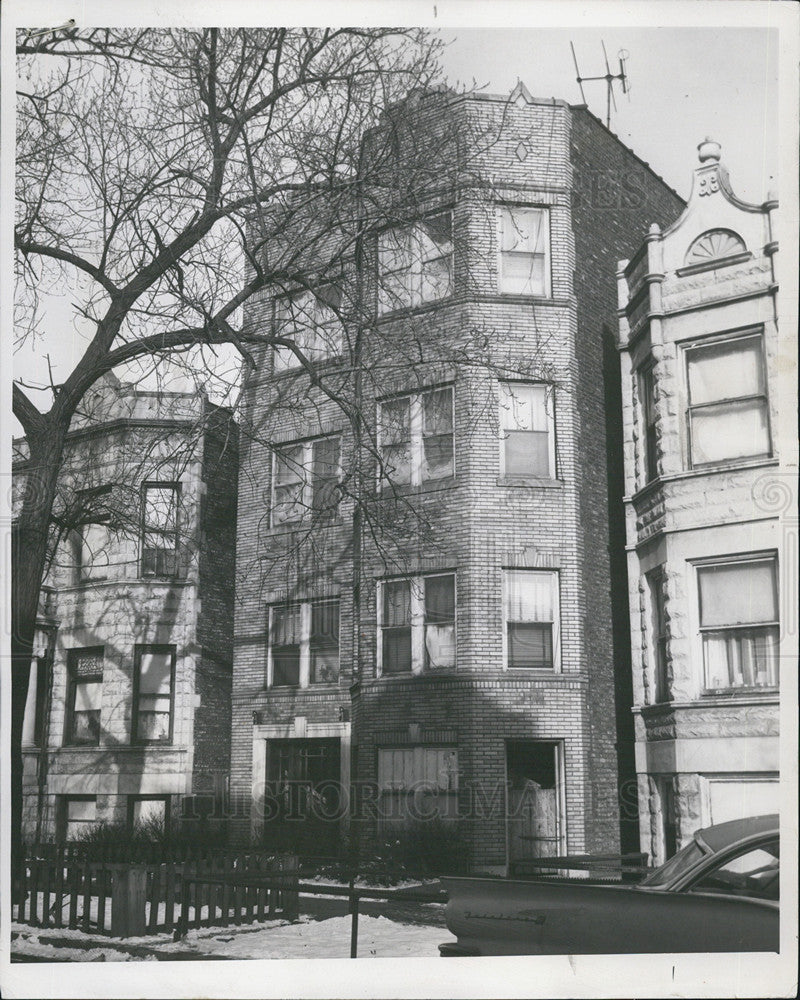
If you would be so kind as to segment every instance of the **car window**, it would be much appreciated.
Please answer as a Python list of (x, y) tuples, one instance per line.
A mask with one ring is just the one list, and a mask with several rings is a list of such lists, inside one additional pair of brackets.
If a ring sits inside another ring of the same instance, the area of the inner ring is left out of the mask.
[(651, 887), (664, 886), (678, 876), (685, 872), (704, 856), (703, 851), (696, 842), (692, 841), (661, 866), (654, 871), (642, 881), (641, 885)]
[(779, 897), (779, 843), (775, 840), (749, 849), (726, 860), (705, 873), (688, 887), (688, 891), (745, 896), (752, 898), (777, 901)]

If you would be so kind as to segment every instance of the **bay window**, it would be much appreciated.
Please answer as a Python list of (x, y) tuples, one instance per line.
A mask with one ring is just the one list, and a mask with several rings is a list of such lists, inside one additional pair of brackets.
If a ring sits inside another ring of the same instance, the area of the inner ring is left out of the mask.
[(380, 652), (380, 672), (384, 675), (410, 673), (417, 674), (430, 670), (456, 668), (456, 610), (454, 574), (432, 574), (424, 576), (387, 581), (381, 583)]
[(501, 208), (498, 213), (500, 244), (500, 293), (534, 296), (548, 296), (550, 292), (549, 231), (549, 214), (547, 209), (530, 207), (517, 206)]
[(419, 485), (425, 482), (448, 478), (454, 476), (453, 391), (451, 385), (385, 400), (379, 404), (379, 449), (382, 468), (381, 473), (383, 481), (396, 485)]
[(558, 668), (560, 656), (559, 647), (559, 585), (557, 572), (533, 570), (505, 570), (504, 575), (504, 599), (506, 630), (506, 668), (511, 669), (538, 669), (553, 670)]
[(543, 384), (516, 382), (499, 382), (500, 399), (501, 475), (513, 478), (555, 478), (555, 441), (553, 388)]
[(449, 296), (452, 292), (453, 245), (451, 212), (447, 211), (423, 218), (410, 225), (391, 229), (381, 234), (378, 243), (378, 313), (382, 314), (397, 309), (414, 307)]
[(774, 687), (778, 685), (778, 600), (775, 558), (768, 556), (701, 565), (697, 567), (700, 627), (703, 652), (705, 690), (727, 690)]
[(686, 417), (688, 429), (690, 466), (694, 467), (732, 461), (744, 458), (767, 457), (771, 455), (767, 392), (761, 334), (754, 334), (728, 340), (696, 345), (686, 349), (688, 404)]
[(135, 650), (133, 741), (139, 743), (170, 742), (172, 738), (174, 681), (176, 647), (171, 645), (136, 645)]

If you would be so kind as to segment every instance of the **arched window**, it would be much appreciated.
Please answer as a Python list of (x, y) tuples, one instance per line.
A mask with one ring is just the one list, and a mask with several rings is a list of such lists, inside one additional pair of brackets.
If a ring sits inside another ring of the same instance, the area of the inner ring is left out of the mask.
[(704, 233), (691, 244), (685, 258), (684, 266), (699, 269), (719, 263), (733, 262), (729, 258), (737, 258), (748, 252), (744, 242), (739, 235), (729, 229), (714, 229)]

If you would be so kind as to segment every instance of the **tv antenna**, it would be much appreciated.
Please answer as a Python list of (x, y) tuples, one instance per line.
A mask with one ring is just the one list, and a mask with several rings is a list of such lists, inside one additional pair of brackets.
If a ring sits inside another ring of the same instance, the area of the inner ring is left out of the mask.
[(607, 90), (607, 104), (606, 127), (610, 128), (611, 105), (617, 112), (617, 106), (614, 94), (614, 83), (618, 80), (621, 84), (622, 92), (628, 95), (630, 101), (630, 82), (626, 72), (626, 62), (629, 57), (629, 52), (621, 48), (618, 54), (619, 66), (619, 73), (611, 73), (605, 43), (601, 40), (606, 70), (605, 75), (591, 76), (582, 76), (578, 64), (574, 44), (570, 41), (571, 50), (576, 72), (576, 77), (580, 90), (583, 103), (587, 104), (583, 87), (583, 83), (589, 81), (605, 81)]

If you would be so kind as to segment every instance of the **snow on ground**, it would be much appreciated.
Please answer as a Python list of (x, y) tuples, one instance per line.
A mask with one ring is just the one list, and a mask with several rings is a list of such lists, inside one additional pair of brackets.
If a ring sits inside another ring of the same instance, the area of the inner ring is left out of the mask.
[[(173, 942), (168, 934), (125, 939), (124, 943), (114, 939), (103, 939), (74, 930), (41, 929), (13, 923), (12, 955), (54, 961), (119, 961), (188, 958), (242, 959), (349, 958), (351, 917), (344, 915), (317, 920), (302, 915), (297, 922), (271, 921), (257, 926), (199, 929), (190, 931), (184, 940)], [(358, 957), (438, 957), (438, 944), (455, 938), (442, 926), (415, 925), (400, 923), (383, 916), (360, 915), (358, 922)], [(58, 946), (48, 943), (48, 939), (58, 940)]]

